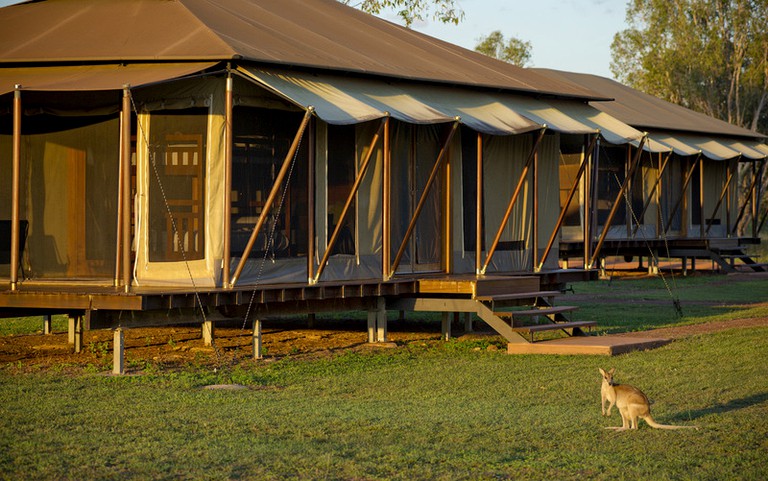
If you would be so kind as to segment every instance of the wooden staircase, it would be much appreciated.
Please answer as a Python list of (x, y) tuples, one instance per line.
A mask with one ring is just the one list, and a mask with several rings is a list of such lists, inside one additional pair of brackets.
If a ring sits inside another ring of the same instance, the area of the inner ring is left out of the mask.
[(732, 247), (710, 248), (710, 257), (726, 272), (735, 272), (739, 270), (749, 269), (754, 272), (765, 272), (768, 267), (767, 263), (760, 263), (753, 259), (750, 255), (746, 254), (744, 246), (732, 246)]
[(560, 330), (570, 336), (585, 336), (597, 323), (593, 321), (572, 321), (566, 315), (578, 310), (578, 306), (555, 306), (553, 302), (554, 298), (561, 295), (561, 291), (534, 291), (517, 293), (475, 297), (475, 301), (480, 305), (477, 312), (481, 318), (503, 336), (511, 343), (528, 342), (535, 342), (535, 335), (542, 332)]

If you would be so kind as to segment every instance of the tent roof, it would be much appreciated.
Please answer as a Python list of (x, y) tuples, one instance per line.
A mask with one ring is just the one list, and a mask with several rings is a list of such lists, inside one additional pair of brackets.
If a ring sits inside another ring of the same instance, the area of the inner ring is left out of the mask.
[(333, 70), (354, 73), (489, 88), (584, 99), (605, 99), (589, 89), (552, 79), (539, 74), (430, 37), (364, 13), (332, 0), (139, 0), (40, 0), (0, 8), (0, 64), (35, 64), (140, 62), (155, 61), (211, 61), (244, 60), (266, 64)]
[(636, 128), (644, 130), (662, 130), (731, 137), (739, 137), (755, 139), (761, 139), (765, 137), (756, 132), (736, 126), (712, 117), (666, 101), (624, 85), (612, 79), (593, 75), (546, 69), (530, 69), (544, 76), (596, 91), (615, 100), (610, 102), (592, 101), (591, 105)]

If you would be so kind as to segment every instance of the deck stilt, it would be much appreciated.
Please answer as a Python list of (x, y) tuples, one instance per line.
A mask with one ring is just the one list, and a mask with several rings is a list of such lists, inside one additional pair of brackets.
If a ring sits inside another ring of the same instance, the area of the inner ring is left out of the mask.
[(451, 336), (451, 312), (443, 312), (442, 315), (442, 328), (441, 326), (442, 337), (445, 341), (449, 340)]
[(113, 368), (112, 373), (115, 375), (122, 375), (125, 373), (124, 358), (124, 332), (122, 328), (118, 328), (114, 330), (113, 337)]
[(262, 321), (259, 319), (254, 319), (253, 324), (252, 341), (253, 357), (256, 361), (263, 358), (262, 349)]
[(44, 315), (43, 318), (43, 332), (45, 335), (49, 335), (52, 333), (51, 322), (52, 316), (50, 315)]
[(387, 318), (386, 303), (384, 297), (379, 297), (376, 301), (376, 306), (368, 311), (368, 343), (387, 342), (388, 333), (387, 330)]
[(202, 324), (202, 336), (205, 346), (213, 346), (214, 328), (214, 323), (211, 321), (204, 321)]
[(79, 315), (72, 318), (70, 318), (70, 327), (71, 329), (70, 336), (73, 340), (74, 350), (75, 353), (79, 353), (82, 352), (83, 342), (83, 317)]

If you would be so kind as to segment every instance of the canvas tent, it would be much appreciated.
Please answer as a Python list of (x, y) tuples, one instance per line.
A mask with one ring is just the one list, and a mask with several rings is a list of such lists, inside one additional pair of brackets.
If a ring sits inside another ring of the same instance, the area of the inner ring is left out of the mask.
[[(607, 214), (616, 202), (620, 203), (617, 216), (609, 227), (606, 238), (617, 242), (631, 240), (684, 242), (689, 239), (700, 239), (710, 245), (757, 242), (755, 229), (744, 235), (736, 231), (746, 203), (740, 199), (738, 189), (740, 172), (752, 176), (761, 171), (768, 152), (764, 143), (764, 136), (673, 104), (635, 90), (609, 79), (591, 75), (535, 68), (536, 73), (598, 91), (613, 98), (612, 102), (590, 102), (595, 108), (648, 133), (648, 139), (660, 147), (637, 158), (636, 174), (629, 179), (627, 192), (623, 199), (617, 195), (622, 183), (628, 176), (632, 163), (631, 153), (623, 149), (608, 148), (602, 151), (597, 176), (597, 226), (593, 233), (604, 231)], [(566, 229), (567, 241), (584, 241), (583, 230), (575, 221), (576, 226)], [(612, 251), (639, 252), (638, 248), (615, 247)], [(757, 195), (750, 195), (755, 207), (760, 203)], [(759, 216), (754, 214), (753, 228)]]

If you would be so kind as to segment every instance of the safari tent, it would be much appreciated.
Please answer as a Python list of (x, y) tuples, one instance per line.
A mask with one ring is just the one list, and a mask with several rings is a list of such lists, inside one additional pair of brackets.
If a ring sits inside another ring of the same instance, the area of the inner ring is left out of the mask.
[[(689, 258), (694, 267), (696, 258), (711, 260), (724, 271), (731, 271), (738, 265), (761, 272), (764, 267), (745, 254), (745, 247), (758, 242), (759, 220), (765, 216), (760, 210), (760, 181), (768, 151), (762, 135), (667, 102), (603, 77), (554, 70), (534, 69), (538, 74), (596, 91), (614, 100), (607, 102), (589, 102), (592, 106), (648, 134), (645, 151), (640, 155), (631, 147), (602, 145), (595, 158), (592, 199), (586, 199), (595, 207), (591, 226), (585, 227), (585, 217), (579, 214), (579, 201), (571, 206), (561, 241), (561, 258), (581, 257), (584, 252), (590, 253), (592, 261), (606, 256), (649, 257), (649, 267), (654, 270), (659, 258), (681, 258), (685, 269)], [(561, 189), (567, 189), (574, 162), (566, 153), (561, 170)], [(581, 182), (579, 199), (585, 202), (586, 184)], [(746, 190), (746, 199), (739, 191)]]
[[(559, 269), (560, 165), (562, 145), (586, 151), (597, 143), (645, 148), (645, 134), (592, 105), (611, 99), (590, 89), (506, 64), (383, 21), (331, 0), (43, 0), (0, 8), (0, 213), (6, 257), (0, 296), (0, 313), (7, 315), (69, 313), (73, 331), (199, 321), (210, 343), (214, 322), (235, 318), (253, 321), (256, 340), (262, 318), (282, 314), (362, 309), (368, 311), (369, 340), (386, 340), (386, 311), (427, 310), (448, 313), (473, 313), (513, 342), (525, 342), (513, 322), (496, 314), (496, 307), (532, 304), (536, 314), (567, 322), (551, 303), (566, 281), (594, 277), (591, 269)], [(582, 323), (557, 324), (579, 334)]]

